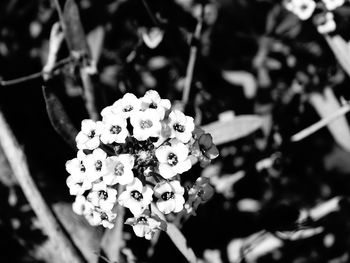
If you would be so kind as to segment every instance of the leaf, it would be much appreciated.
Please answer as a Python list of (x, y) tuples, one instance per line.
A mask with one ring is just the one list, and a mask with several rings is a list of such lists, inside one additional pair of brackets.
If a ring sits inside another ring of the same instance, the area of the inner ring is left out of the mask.
[(202, 129), (211, 134), (213, 138), (213, 142), (218, 145), (233, 141), (249, 135), (263, 126), (263, 118), (255, 115), (242, 115), (236, 117), (232, 120), (228, 121), (218, 121), (202, 126)]
[(188, 247), (186, 238), (185, 238), (181, 232), (175, 225), (171, 223), (167, 223), (167, 233), (170, 238), (175, 245), (188, 261), (188, 262), (193, 263), (197, 262), (196, 256), (195, 255), (193, 251), (190, 247)]
[(46, 105), (46, 109), (48, 114), (49, 119), (53, 127), (56, 131), (66, 142), (70, 146), (75, 149), (76, 147), (75, 138), (78, 132), (71, 121), (66, 112), (59, 98), (53, 89), (53, 87), (48, 85), (53, 82), (48, 82), (48, 84), (43, 86), (43, 93)]
[(74, 0), (67, 0), (64, 7), (63, 16), (63, 21), (61, 21), (64, 25), (65, 35), (68, 46), (71, 52), (74, 51), (88, 55), (89, 55), (89, 51), (87, 42), (85, 36), (84, 30), (81, 22), (78, 7)]
[(241, 85), (243, 88), (244, 93), (246, 98), (250, 99), (255, 97), (257, 90), (257, 82), (255, 78), (251, 73), (244, 71), (223, 71), (222, 74), (223, 78), (230, 83), (236, 85)]
[(100, 26), (97, 27), (91, 31), (89, 33), (87, 36), (87, 40), (89, 48), (90, 48), (91, 54), (92, 59), (97, 63), (100, 57), (102, 50), (105, 34), (104, 27)]
[(339, 63), (347, 74), (350, 76), (350, 54), (349, 45), (341, 36), (337, 35), (333, 36), (325, 35), (325, 38), (328, 44), (332, 50), (335, 56)]
[[(312, 93), (309, 100), (312, 105), (321, 117), (321, 118), (325, 118), (331, 115), (337, 111), (342, 107), (339, 102), (336, 98), (331, 88), (326, 88), (323, 95), (318, 93)], [(336, 142), (345, 150), (350, 151), (350, 131), (349, 126), (345, 117), (345, 116), (341, 115), (335, 120), (329, 123), (327, 126), (329, 130), (333, 136)]]
[(97, 228), (90, 225), (87, 222), (84, 218), (74, 213), (72, 209), (70, 204), (64, 203), (56, 203), (53, 207), (55, 213), (64, 227), (67, 231), (75, 244), (82, 253), (89, 263), (94, 263), (98, 262), (98, 254), (100, 246), (100, 242), (102, 238), (102, 232), (100, 228)]

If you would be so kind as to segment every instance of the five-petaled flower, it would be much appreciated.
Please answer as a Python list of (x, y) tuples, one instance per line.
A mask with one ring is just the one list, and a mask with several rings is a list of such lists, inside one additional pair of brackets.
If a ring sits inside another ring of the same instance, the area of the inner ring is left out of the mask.
[(102, 211), (110, 211), (112, 210), (117, 199), (117, 190), (113, 188), (109, 187), (102, 181), (101, 182), (94, 184), (92, 188), (92, 192), (91, 190), (86, 199), (89, 201), (95, 206), (100, 207)]
[(136, 216), (140, 215), (147, 207), (151, 202), (152, 200), (153, 191), (150, 186), (146, 185), (147, 186), (143, 186), (142, 182), (137, 178), (134, 178), (134, 181), (130, 184), (126, 186), (126, 190), (119, 195), (118, 202), (123, 206), (129, 208), (132, 213)]
[(196, 181), (194, 185), (188, 190), (188, 199), (184, 207), (188, 213), (195, 215), (195, 212), (200, 204), (203, 203), (207, 202), (214, 194), (214, 188), (209, 184), (210, 182), (209, 178), (203, 177), (199, 177)]
[(82, 150), (78, 150), (77, 158), (75, 158), (66, 162), (66, 170), (71, 175), (67, 177), (66, 182), (66, 183), (69, 188), (71, 196), (72, 195), (81, 195), (87, 190), (91, 189), (91, 183), (88, 179), (85, 166), (84, 161), (86, 157)]
[(166, 223), (158, 217), (154, 215), (151, 216), (149, 210), (145, 210), (144, 213), (136, 217), (132, 218), (128, 218), (125, 223), (132, 226), (136, 236), (140, 237), (144, 237), (148, 240), (150, 240), (157, 231), (161, 230), (166, 231)]
[(100, 139), (104, 144), (111, 144), (115, 142), (118, 143), (125, 143), (125, 140), (128, 135), (127, 125), (127, 121), (122, 117), (119, 115), (111, 115), (103, 119), (102, 129)]
[(176, 139), (172, 139), (170, 142), (171, 145), (164, 145), (159, 147), (155, 152), (155, 154), (159, 162), (159, 166), (158, 168), (160, 175), (166, 179), (171, 178), (177, 174), (181, 174), (186, 171), (188, 171), (191, 167), (191, 162), (188, 157), (189, 151), (186, 145)]
[(97, 148), (100, 144), (100, 137), (102, 130), (102, 122), (99, 121), (95, 122), (91, 120), (87, 119), (82, 121), (81, 126), (81, 130), (76, 137), (76, 142), (78, 150), (79, 149), (84, 149), (93, 150)]
[(108, 228), (110, 229), (114, 227), (114, 219), (116, 218), (117, 214), (116, 214), (111, 211), (104, 211), (96, 209), (93, 210), (89, 212), (91, 213), (85, 215), (89, 223), (94, 226), (102, 225), (103, 227)]
[(170, 110), (171, 105), (170, 101), (167, 99), (161, 99), (157, 91), (153, 90), (148, 90), (142, 98), (140, 98), (141, 102), (141, 109), (144, 110), (151, 108), (156, 110), (161, 120), (164, 118), (166, 110)]
[(314, 0), (286, 0), (285, 3), (285, 5), (286, 9), (293, 13), (297, 16), (302, 20), (306, 20), (310, 18), (312, 15), (316, 7), (316, 4)]
[(140, 100), (133, 94), (129, 93), (126, 93), (123, 97), (115, 102), (112, 106), (111, 110), (114, 114), (119, 115), (119, 114), (123, 116), (125, 118), (132, 116), (132, 114), (136, 113), (140, 110), (141, 106)]
[(159, 183), (155, 186), (154, 191), (155, 195), (158, 199), (156, 203), (157, 207), (162, 213), (167, 214), (173, 212), (177, 213), (181, 211), (183, 207), (185, 201), (183, 196), (184, 194), (184, 188), (182, 187), (181, 186), (179, 181), (172, 181), (168, 182), (164, 181), (164, 182)]
[(169, 115), (169, 126), (171, 130), (171, 134), (170, 137), (172, 138), (176, 138), (181, 141), (181, 142), (186, 143), (190, 140), (192, 136), (192, 132), (194, 129), (194, 122), (193, 118), (185, 115), (185, 114), (178, 110), (173, 110)]
[(132, 155), (128, 154), (119, 154), (121, 155), (108, 157), (106, 160), (107, 173), (103, 176), (103, 181), (108, 185), (114, 185), (118, 183), (122, 185), (124, 185), (129, 184), (133, 182), (134, 176), (132, 169), (134, 165), (134, 158)]
[(85, 165), (88, 177), (91, 183), (99, 179), (104, 175), (107, 173), (106, 161), (107, 155), (102, 149), (98, 148), (91, 152), (93, 153), (87, 155), (85, 159)]
[(133, 137), (140, 141), (144, 141), (148, 139), (150, 137), (158, 137), (160, 134), (162, 126), (161, 127), (160, 118), (158, 112), (154, 109), (148, 109), (146, 110), (137, 112), (131, 116), (130, 121), (133, 127)]
[(219, 154), (219, 152), (217, 148), (213, 142), (212, 136), (210, 134), (206, 133), (201, 129), (200, 128), (196, 128), (194, 133), (195, 135), (195, 140), (192, 146), (191, 151), (192, 154), (199, 159), (201, 166), (204, 167), (208, 165), (211, 161), (211, 160), (216, 158)]

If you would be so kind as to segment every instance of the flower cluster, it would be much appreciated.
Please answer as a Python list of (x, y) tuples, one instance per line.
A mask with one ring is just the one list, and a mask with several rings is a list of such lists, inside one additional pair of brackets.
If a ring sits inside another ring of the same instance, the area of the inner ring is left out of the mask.
[[(186, 189), (182, 187), (180, 175), (189, 170), (196, 161), (200, 162), (202, 166), (206, 165), (214, 158), (218, 156), (218, 151), (212, 141), (211, 136), (195, 126), (192, 118), (177, 110), (171, 111), (171, 104), (169, 100), (162, 99), (156, 91), (150, 89), (143, 97), (139, 98), (132, 94), (128, 93), (112, 105), (101, 110), (102, 121), (83, 120), (81, 129), (76, 138), (76, 142), (78, 150), (77, 157), (66, 163), (66, 169), (70, 175), (66, 180), (71, 194), (77, 196), (72, 208), (78, 215), (84, 215), (90, 224), (113, 228), (116, 215), (116, 203), (130, 210), (134, 217), (127, 219), (125, 223), (132, 226), (136, 235), (150, 239), (157, 230), (164, 230), (166, 225), (156, 214), (163, 215), (185, 211), (192, 214), (199, 204), (206, 200), (209, 195), (204, 193), (205, 189), (201, 180), (197, 181), (185, 196)], [(152, 213), (152, 209), (157, 209), (156, 213)]]
[[(336, 24), (334, 18), (333, 11), (338, 8), (345, 4), (345, 0), (322, 0), (317, 3), (313, 0), (285, 0), (284, 5), (286, 9), (293, 13), (297, 16), (302, 20), (307, 20), (313, 16), (313, 20), (316, 26), (319, 33), (323, 34), (327, 34), (333, 32), (336, 28)], [(316, 12), (316, 9), (319, 9), (318, 12)], [(315, 15), (313, 14), (318, 13)]]

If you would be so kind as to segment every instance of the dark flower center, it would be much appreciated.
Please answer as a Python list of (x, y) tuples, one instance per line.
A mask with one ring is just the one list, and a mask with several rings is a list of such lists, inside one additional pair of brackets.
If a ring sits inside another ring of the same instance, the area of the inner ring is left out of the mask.
[(133, 110), (133, 106), (129, 105), (128, 105), (123, 108), (123, 112), (129, 112)]
[(89, 134), (88, 133), (88, 137), (91, 139), (94, 138), (96, 133), (95, 130), (91, 130)]
[(124, 165), (120, 162), (119, 162), (115, 165), (114, 170), (114, 174), (117, 176), (122, 176), (124, 173)]
[(119, 134), (121, 132), (122, 128), (121, 127), (117, 125), (113, 125), (110, 129), (110, 132), (113, 134)]
[(178, 123), (175, 123), (173, 126), (174, 130), (180, 132), (181, 133), (185, 131), (185, 126)]
[(104, 212), (103, 211), (100, 215), (101, 220), (108, 220), (108, 217), (106, 213)]
[(143, 200), (143, 196), (139, 191), (135, 190), (134, 189), (131, 193), (131, 198), (132, 196), (135, 200), (139, 201)]
[(166, 201), (170, 199), (173, 199), (175, 196), (173, 192), (166, 192), (162, 194), (161, 197), (164, 201)]
[(142, 217), (137, 218), (136, 222), (139, 223), (143, 224), (147, 224), (148, 221), (146, 217), (140, 216)]
[(96, 171), (101, 171), (102, 167), (102, 161), (99, 160), (95, 162), (95, 167)]
[(142, 129), (146, 129), (152, 127), (153, 125), (152, 121), (148, 120), (143, 120), (140, 122), (140, 126)]
[(153, 102), (149, 105), (149, 108), (156, 109), (157, 109), (157, 104)]
[(106, 200), (108, 197), (108, 195), (106, 191), (101, 190), (101, 191), (98, 192), (98, 195), (99, 199)]
[(174, 153), (170, 153), (168, 156), (168, 161), (169, 165), (174, 166), (178, 163), (178, 159), (176, 155)]
[(81, 161), (79, 167), (81, 172), (83, 173), (87, 170), (86, 169), (82, 162)]

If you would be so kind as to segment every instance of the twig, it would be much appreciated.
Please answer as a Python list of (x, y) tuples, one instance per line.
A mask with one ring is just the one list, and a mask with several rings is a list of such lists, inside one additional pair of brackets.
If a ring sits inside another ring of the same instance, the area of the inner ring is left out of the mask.
[(186, 72), (186, 77), (185, 79), (183, 92), (182, 101), (183, 106), (184, 106), (188, 103), (191, 85), (193, 76), (194, 68), (198, 51), (198, 47), (196, 42), (200, 39), (201, 30), (202, 30), (204, 11), (204, 6), (201, 6), (202, 10), (201, 9), (201, 14), (198, 20), (196, 28), (193, 36), (193, 40), (190, 49), (190, 55), (188, 64)]
[(337, 111), (331, 115), (325, 118), (324, 118), (308, 127), (297, 133), (292, 136), (291, 139), (292, 142), (297, 142), (302, 140), (314, 133), (320, 129), (326, 126), (333, 121), (349, 112), (350, 110), (350, 104), (348, 103), (343, 106)]
[(142, 0), (143, 3), (147, 12), (151, 19), (154, 25), (159, 27), (159, 23), (157, 19), (154, 15), (149, 6), (146, 0)]
[(62, 262), (79, 263), (86, 262), (81, 254), (66, 234), (52, 211), (43, 198), (33, 180), (30, 174), (25, 155), (18, 143), (6, 121), (2, 113), (0, 111), (0, 144), (13, 171), (13, 173), (22, 189), (27, 199), (37, 216), (41, 224), (54, 246), (58, 256), (62, 258)]
[[(34, 73), (26, 76), (11, 80), (1, 80), (0, 82), (0, 86), (6, 87), (4, 86), (10, 86), (18, 84), (35, 79), (41, 77), (42, 77), (46, 74), (45, 73), (44, 71), (39, 71), (41, 72)], [(59, 69), (63, 66), (73, 61), (74, 60), (70, 57), (68, 57), (66, 58), (61, 60), (54, 65), (53, 72)]]

